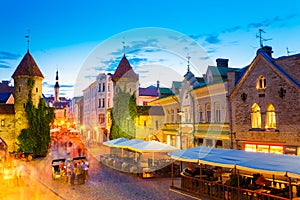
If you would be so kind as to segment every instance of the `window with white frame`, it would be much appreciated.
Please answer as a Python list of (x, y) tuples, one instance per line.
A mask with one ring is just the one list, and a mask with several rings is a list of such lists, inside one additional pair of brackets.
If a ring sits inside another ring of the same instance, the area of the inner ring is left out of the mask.
[(214, 107), (215, 109), (215, 122), (221, 122), (221, 107), (219, 102), (216, 102)]

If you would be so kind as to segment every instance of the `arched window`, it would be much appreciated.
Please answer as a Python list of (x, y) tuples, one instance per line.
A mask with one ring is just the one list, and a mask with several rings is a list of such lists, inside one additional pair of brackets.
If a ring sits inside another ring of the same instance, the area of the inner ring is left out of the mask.
[(267, 108), (266, 117), (266, 123), (265, 128), (268, 129), (275, 129), (276, 127), (276, 118), (275, 109), (273, 105), (272, 104), (268, 104)]
[(206, 120), (207, 122), (211, 122), (211, 108), (210, 103), (207, 103), (206, 106)]
[(259, 108), (258, 104), (254, 103), (252, 106), (251, 119), (252, 124), (252, 128), (261, 128), (261, 119), (260, 106)]
[(221, 107), (219, 102), (216, 102), (214, 107), (215, 111), (215, 122), (221, 122)]
[(256, 85), (256, 89), (265, 89), (266, 87), (266, 78), (264, 76), (260, 75), (257, 80)]

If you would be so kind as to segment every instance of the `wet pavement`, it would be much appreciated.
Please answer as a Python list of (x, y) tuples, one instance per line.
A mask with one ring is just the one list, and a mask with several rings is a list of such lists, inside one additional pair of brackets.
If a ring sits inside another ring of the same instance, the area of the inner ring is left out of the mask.
[[(181, 195), (170, 191), (171, 179), (169, 178), (159, 178), (143, 179), (140, 177), (115, 170), (99, 163), (99, 158), (100, 154), (107, 154), (109, 149), (102, 145), (97, 145), (95, 144), (88, 147), (88, 158), (90, 166), (89, 171), (89, 179), (85, 184), (79, 185), (78, 184), (72, 185), (65, 182), (64, 178), (52, 180), (51, 162), (53, 158), (60, 157), (64, 154), (64, 150), (60, 149), (53, 150), (48, 157), (41, 159), (36, 159), (30, 162), (25, 162), (27, 167), (30, 171), (25, 185), (21, 187), (24, 192), (25, 189), (27, 193), (32, 193), (37, 197), (27, 198), (16, 198), (20, 199), (70, 199), (74, 200), (83, 198), (88, 199), (115, 200), (113, 199), (124, 200), (144, 200), (158, 200), (165, 199), (180, 200), (191, 199)], [(1, 199), (13, 199), (11, 198), (0, 198)], [(57, 155), (59, 151), (61, 155)]]

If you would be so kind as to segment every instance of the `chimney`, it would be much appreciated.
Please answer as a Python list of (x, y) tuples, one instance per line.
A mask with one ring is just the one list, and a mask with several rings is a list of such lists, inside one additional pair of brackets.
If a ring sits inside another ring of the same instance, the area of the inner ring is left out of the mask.
[(228, 71), (227, 75), (228, 79), (228, 94), (232, 94), (230, 93), (234, 90), (235, 86), (235, 80), (236, 82), (235, 78), (236, 74), (235, 71)]
[(273, 54), (272, 47), (268, 46), (264, 46), (260, 49), (263, 51), (270, 57), (272, 58), (272, 52)]
[(229, 59), (218, 58), (217, 60), (216, 58), (217, 67), (227, 67), (228, 69), (228, 63)]
[(157, 88), (159, 88), (160, 84), (159, 80), (157, 80)]
[(7, 86), (9, 86), (10, 81), (6, 80), (3, 80), (2, 83), (3, 84)]

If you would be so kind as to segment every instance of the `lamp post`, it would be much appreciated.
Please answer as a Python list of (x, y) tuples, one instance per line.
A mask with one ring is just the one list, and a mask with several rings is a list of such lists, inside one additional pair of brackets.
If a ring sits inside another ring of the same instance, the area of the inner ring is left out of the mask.
[(179, 139), (180, 141), (179, 140), (180, 145), (180, 149), (183, 149), (182, 142), (182, 119), (183, 111), (179, 110), (177, 114), (180, 116), (179, 127)]

